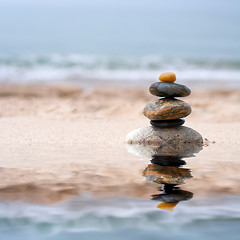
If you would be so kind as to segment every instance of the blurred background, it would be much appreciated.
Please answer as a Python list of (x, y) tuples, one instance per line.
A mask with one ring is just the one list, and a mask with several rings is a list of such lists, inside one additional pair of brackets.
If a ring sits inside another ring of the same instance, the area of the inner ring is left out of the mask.
[(50, 84), (65, 83), (71, 83), (86, 87), (104, 84), (128, 84), (138, 86), (156, 80), (160, 72), (173, 71), (181, 81), (191, 81), (190, 85), (195, 83), (206, 84), (214, 82), (215, 86), (222, 87), (224, 82), (224, 87), (239, 85), (240, 77), (240, 33), (239, 29), (240, 15), (240, 2), (236, 0), (203, 0), (199, 1), (185, 0), (173, 0), (169, 1), (155, 0), (146, 1), (142, 0), (123, 0), (119, 1), (103, 0), (90, 1), (86, 0), (0, 0), (0, 81), (6, 83), (46, 83)]

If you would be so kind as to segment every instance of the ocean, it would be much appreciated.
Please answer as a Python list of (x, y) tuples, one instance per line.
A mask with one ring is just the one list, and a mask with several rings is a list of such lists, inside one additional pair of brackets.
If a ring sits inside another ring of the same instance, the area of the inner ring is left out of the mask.
[(85, 0), (55, 1), (4, 0), (0, 0), (0, 81), (6, 83), (60, 83), (73, 83), (78, 84), (96, 82), (101, 85), (102, 82), (127, 84), (131, 83), (135, 85), (156, 79), (161, 72), (174, 71), (180, 81), (195, 81), (206, 82), (211, 81), (232, 83), (240, 81), (240, 33), (239, 29), (240, 17), (240, 3), (236, 0), (223, 1), (211, 0), (193, 1), (187, 0), (179, 1), (175, 0), (169, 1), (150, 0), (146, 2), (142, 0), (124, 1), (97, 0), (93, 2)]

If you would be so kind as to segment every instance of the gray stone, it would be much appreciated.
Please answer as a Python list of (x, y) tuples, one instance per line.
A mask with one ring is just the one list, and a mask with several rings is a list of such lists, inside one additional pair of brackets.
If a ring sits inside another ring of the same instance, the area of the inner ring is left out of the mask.
[(137, 129), (129, 133), (126, 137), (125, 141), (128, 145), (127, 146), (128, 150), (136, 155), (149, 157), (156, 156), (166, 156), (189, 157), (194, 156), (194, 152), (195, 153), (199, 152), (202, 148), (203, 142), (202, 136), (196, 131), (190, 128), (182, 126), (175, 128), (157, 128), (152, 126), (148, 126), (143, 128)]
[(190, 95), (191, 93), (191, 91), (187, 86), (179, 84), (174, 83), (162, 82), (156, 82), (152, 84), (149, 89), (149, 92), (153, 95), (161, 97), (185, 97)]

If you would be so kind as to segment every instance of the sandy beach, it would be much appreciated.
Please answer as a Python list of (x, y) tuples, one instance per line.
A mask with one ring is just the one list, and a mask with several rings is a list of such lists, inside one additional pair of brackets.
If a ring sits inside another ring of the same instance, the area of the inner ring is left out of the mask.
[[(97, 196), (106, 195), (122, 195), (146, 198), (157, 191), (157, 185), (145, 182), (142, 172), (149, 163), (149, 159), (133, 155), (127, 151), (124, 141), (126, 134), (132, 130), (149, 125), (148, 119), (143, 116), (142, 111), (145, 104), (155, 98), (145, 89), (140, 89), (115, 87), (99, 88), (87, 91), (73, 86), (51, 86), (1, 85), (0, 90), (0, 128), (1, 132), (0, 139), (1, 148), (0, 153), (0, 172), (1, 176), (0, 191), (0, 198), (11, 200), (23, 199), (29, 201), (44, 203), (55, 203), (83, 193), (90, 192)], [(196, 89), (189, 97), (182, 99), (192, 106), (192, 114), (186, 118), (185, 126), (191, 127), (201, 133), (204, 139), (204, 149), (194, 158), (189, 160), (185, 167), (191, 170), (193, 177), (184, 185), (184, 189), (194, 192), (195, 196), (200, 198), (213, 195), (222, 192), (234, 194), (239, 194), (240, 178), (238, 173), (240, 169), (239, 157), (240, 127), (240, 90), (220, 90)]]

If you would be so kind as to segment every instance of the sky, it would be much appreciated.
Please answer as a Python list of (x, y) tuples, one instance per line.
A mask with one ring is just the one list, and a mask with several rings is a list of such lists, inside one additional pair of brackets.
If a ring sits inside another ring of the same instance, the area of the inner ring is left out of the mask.
[(23, 54), (34, 53), (45, 53), (56, 52), (67, 53), (74, 52), (86, 54), (141, 54), (146, 55), (150, 54), (175, 55), (207, 55), (211, 56), (235, 58), (240, 55), (240, 33), (239, 29), (240, 17), (240, 0), (203, 0), (199, 1), (185, 0), (173, 0), (169, 1), (153, 0), (123, 0), (119, 1), (105, 0), (97, 0), (93, 1), (85, 0), (0, 0), (0, 53), (19, 53)]

